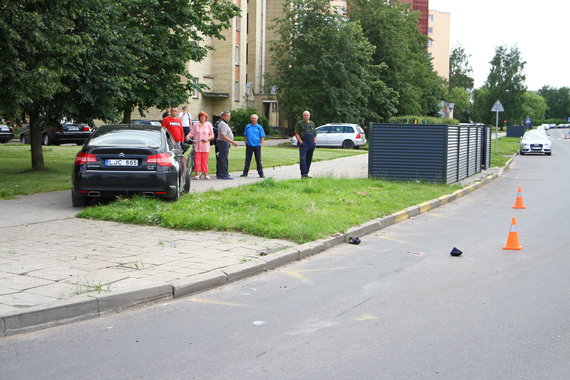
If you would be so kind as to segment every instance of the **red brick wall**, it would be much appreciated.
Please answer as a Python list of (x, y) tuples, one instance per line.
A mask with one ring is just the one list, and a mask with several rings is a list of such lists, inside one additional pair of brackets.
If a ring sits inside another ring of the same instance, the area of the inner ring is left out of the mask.
[(429, 4), (429, 0), (402, 0), (402, 2), (409, 3), (412, 5), (412, 9), (415, 10), (420, 11), (419, 20), (419, 25), (421, 33), (427, 36), (428, 32), (428, 24)]

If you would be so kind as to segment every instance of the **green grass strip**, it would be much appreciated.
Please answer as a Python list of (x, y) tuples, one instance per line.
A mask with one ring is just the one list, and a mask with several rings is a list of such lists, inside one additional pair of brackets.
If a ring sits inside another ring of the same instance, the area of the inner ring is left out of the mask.
[(460, 188), (458, 185), (448, 185), (414, 182), (391, 182), (372, 179), (348, 179), (314, 178), (315, 179), (277, 181), (269, 179), (250, 185), (222, 190), (187, 194), (175, 203), (167, 203), (159, 200), (140, 197), (125, 199), (106, 205), (90, 207), (80, 213), (78, 217), (137, 224), (156, 225), (177, 230), (203, 230), (236, 231), (268, 238), (278, 238), (303, 243), (331, 235), (367, 221), (384, 216), (413, 205), (448, 194)]

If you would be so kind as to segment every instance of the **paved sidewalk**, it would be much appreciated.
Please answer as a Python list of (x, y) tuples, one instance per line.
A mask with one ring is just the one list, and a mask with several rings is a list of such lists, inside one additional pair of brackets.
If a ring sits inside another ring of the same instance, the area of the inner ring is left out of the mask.
[[(69, 191), (60, 191), (20, 197), (14, 200), (0, 200), (2, 234), (0, 238), (0, 336), (72, 320), (80, 319), (155, 299), (171, 298), (175, 296), (173, 285), (177, 295), (216, 286), (248, 274), (247, 270), (268, 263), (277, 258), (292, 252), (297, 255), (298, 245), (289, 241), (263, 238), (236, 233), (175, 231), (157, 227), (128, 225), (111, 222), (83, 220), (74, 217), (79, 210), (71, 206)], [(367, 177), (367, 154), (330, 161), (314, 162), (310, 172), (312, 176)], [(262, 180), (257, 173), (242, 179), (236, 171), (233, 181), (211, 180), (192, 180), (191, 192), (239, 186)], [(298, 165), (265, 168), (266, 177), (280, 179), (301, 178)]]
[[(175, 231), (157, 227), (128, 225), (112, 222), (83, 220), (73, 217), (79, 211), (71, 207), (69, 190), (26, 196), (13, 200), (0, 200), (2, 234), (0, 238), (0, 336), (7, 335), (98, 316), (111, 312), (149, 302), (179, 297), (214, 287), (300, 259), (345, 241), (347, 234), (360, 236), (442, 204), (464, 194), (460, 193), (431, 202), (431, 206), (421, 205), (357, 227), (347, 233), (314, 242), (300, 245), (284, 240), (262, 238), (236, 233)], [(333, 160), (313, 163), (310, 174), (315, 177), (324, 176), (355, 178), (367, 178), (368, 154), (364, 154)], [(232, 173), (234, 181), (210, 180), (192, 181), (192, 192), (238, 186), (260, 181), (256, 173), (246, 178), (240, 178), (239, 173)], [(280, 179), (300, 178), (299, 165), (264, 169), (265, 176)], [(497, 177), (493, 171), (487, 171), (469, 180), (479, 186)], [(472, 191), (473, 186), (463, 192)]]

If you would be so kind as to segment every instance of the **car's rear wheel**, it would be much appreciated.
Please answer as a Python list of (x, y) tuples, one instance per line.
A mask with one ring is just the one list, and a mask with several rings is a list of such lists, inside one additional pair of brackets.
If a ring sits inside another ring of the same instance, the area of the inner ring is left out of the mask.
[(87, 203), (87, 201), (85, 197), (80, 196), (76, 195), (72, 190), (72, 195), (71, 193), (72, 199), (72, 206), (75, 207), (85, 207)]
[(47, 146), (50, 145), (50, 141), (49, 137), (47, 133), (45, 133), (44, 132), (42, 141), (43, 145)]
[(342, 147), (344, 149), (353, 149), (354, 147), (355, 146), (353, 141), (351, 140), (345, 140), (344, 142), (343, 140)]
[(167, 198), (165, 198), (169, 201), (174, 202), (178, 201), (178, 200), (180, 196), (180, 178), (178, 178), (177, 181), (175, 195), (171, 197)]

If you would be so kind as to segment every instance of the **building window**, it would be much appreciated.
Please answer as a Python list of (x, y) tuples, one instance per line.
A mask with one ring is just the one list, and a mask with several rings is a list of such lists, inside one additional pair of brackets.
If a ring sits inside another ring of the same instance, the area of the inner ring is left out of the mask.
[(433, 45), (433, 40), (429, 39), (431, 40), (428, 40), (427, 46), (430, 47), (434, 46)]
[(239, 80), (235, 80), (237, 81), (234, 81), (234, 101), (238, 102), (240, 101), (239, 86)]
[(236, 45), (235, 48), (235, 54), (234, 63), (235, 65), (239, 65), (240, 59), (240, 49), (239, 45)]
[(237, 16), (235, 18), (235, 30), (236, 32), (240, 32), (241, 24), (241, 17)]
[(433, 27), (428, 27), (428, 34), (433, 34)]
[(433, 14), (429, 14), (428, 18), (430, 22), (433, 22), (434, 20), (434, 16)]
[(193, 78), (193, 85), (194, 83), (193, 93), (192, 97), (196, 99), (199, 98), (199, 92), (198, 88), (199, 82), (198, 78)]

